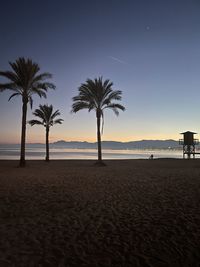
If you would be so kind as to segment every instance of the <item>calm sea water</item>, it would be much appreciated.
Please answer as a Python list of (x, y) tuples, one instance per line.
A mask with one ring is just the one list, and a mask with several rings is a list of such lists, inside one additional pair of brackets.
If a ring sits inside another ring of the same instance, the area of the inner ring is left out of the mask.
[[(165, 150), (134, 150), (103, 150), (103, 158), (106, 159), (148, 159), (151, 154), (153, 154), (155, 158), (182, 158), (182, 150), (171, 150), (173, 149)], [(97, 159), (97, 150), (91, 149), (77, 149), (55, 148), (50, 148), (50, 158), (53, 159)], [(14, 160), (19, 159), (20, 150), (19, 145), (0, 145), (0, 159), (5, 159)], [(45, 159), (45, 147), (32, 147), (26, 146), (26, 159)]]

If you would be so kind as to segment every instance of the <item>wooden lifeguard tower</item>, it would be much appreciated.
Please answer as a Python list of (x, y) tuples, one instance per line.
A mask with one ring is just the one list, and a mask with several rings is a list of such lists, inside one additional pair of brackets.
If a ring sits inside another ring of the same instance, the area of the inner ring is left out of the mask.
[(181, 139), (179, 140), (179, 144), (183, 146), (183, 157), (184, 159), (186, 154), (189, 160), (192, 154), (194, 159), (195, 158), (195, 154), (200, 154), (200, 153), (196, 153), (195, 150), (195, 145), (198, 145), (199, 144), (199, 140), (198, 139), (194, 139), (194, 134), (197, 134), (194, 132), (187, 131), (179, 134), (183, 134), (183, 139)]

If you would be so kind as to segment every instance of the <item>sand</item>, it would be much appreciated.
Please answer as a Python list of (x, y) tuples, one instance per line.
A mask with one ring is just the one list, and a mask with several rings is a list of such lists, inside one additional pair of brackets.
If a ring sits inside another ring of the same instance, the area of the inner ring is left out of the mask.
[(200, 160), (122, 160), (106, 161), (107, 167), (93, 167), (93, 161), (75, 161), (65, 160), (47, 163), (42, 161), (29, 161), (25, 169), (17, 168), (17, 161), (0, 161), (0, 266), (34, 267), (44, 266), (61, 267), (86, 266), (90, 267), (101, 266), (129, 267), (146, 266), (158, 267), (189, 266), (194, 267), (200, 265)]

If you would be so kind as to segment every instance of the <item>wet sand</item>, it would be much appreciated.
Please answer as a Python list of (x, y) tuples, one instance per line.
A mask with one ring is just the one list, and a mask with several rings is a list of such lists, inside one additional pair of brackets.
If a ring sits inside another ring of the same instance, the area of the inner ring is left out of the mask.
[(107, 167), (93, 167), (93, 161), (64, 160), (47, 162), (41, 161), (28, 161), (26, 169), (16, 168), (18, 161), (0, 161), (0, 266), (35, 267), (43, 266), (62, 267), (85, 266), (89, 267), (102, 266), (128, 267), (147, 266), (158, 267), (189, 266), (193, 267), (200, 266), (200, 160), (121, 160), (106, 161)]

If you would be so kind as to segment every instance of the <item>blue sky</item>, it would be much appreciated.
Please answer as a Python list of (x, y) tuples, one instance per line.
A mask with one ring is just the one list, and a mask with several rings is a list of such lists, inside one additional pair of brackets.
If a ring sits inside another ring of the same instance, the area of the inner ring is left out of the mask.
[[(49, 71), (54, 75), (53, 80), (57, 87), (56, 91), (49, 92), (47, 99), (41, 99), (35, 96), (33, 110), (40, 104), (47, 103), (51, 104), (61, 112), (64, 123), (51, 129), (51, 142), (62, 139), (67, 140), (96, 141), (96, 121), (95, 114), (85, 111), (75, 114), (70, 114), (72, 102), (71, 98), (76, 95), (78, 86), (87, 79), (102, 76), (111, 80), (114, 84), (113, 89), (119, 89), (123, 91), (122, 104), (126, 107), (126, 111), (117, 117), (108, 110), (105, 116), (105, 128), (103, 140), (118, 140), (122, 141), (146, 139), (179, 139), (179, 133), (188, 130), (200, 132), (200, 2), (196, 0), (171, 0), (167, 1), (161, 0), (136, 0), (116, 0), (98, 1), (94, 0), (74, 1), (28, 1), (5, 2), (1, 8), (0, 24), (4, 26), (0, 28), (0, 70), (9, 70), (8, 61), (13, 61), (20, 56), (29, 57), (39, 64), (42, 72)], [(0, 96), (0, 143), (19, 143), (21, 128), (21, 98), (16, 98), (8, 102), (10, 92), (2, 92)], [(44, 128), (37, 126), (33, 127), (27, 126), (27, 142), (44, 142)], [(30, 108), (28, 114), (28, 119), (32, 118)], [(0, 82), (4, 81), (0, 77)]]

